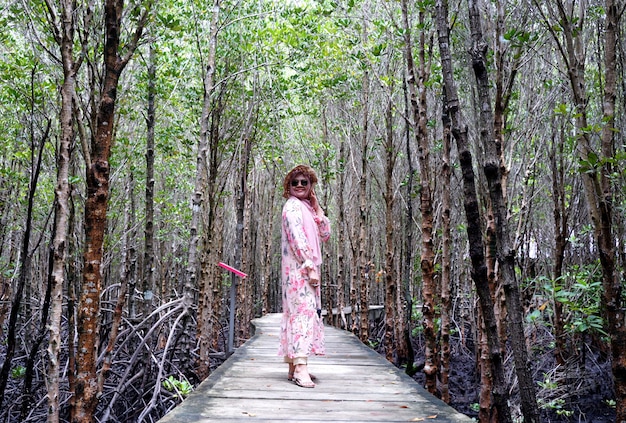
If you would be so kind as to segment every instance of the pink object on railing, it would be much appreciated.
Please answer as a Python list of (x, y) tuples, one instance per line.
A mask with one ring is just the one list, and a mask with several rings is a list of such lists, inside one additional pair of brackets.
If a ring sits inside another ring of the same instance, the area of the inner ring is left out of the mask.
[(222, 262), (219, 262), (218, 265), (223, 268), (243, 278), (247, 277), (247, 274), (226, 264)]

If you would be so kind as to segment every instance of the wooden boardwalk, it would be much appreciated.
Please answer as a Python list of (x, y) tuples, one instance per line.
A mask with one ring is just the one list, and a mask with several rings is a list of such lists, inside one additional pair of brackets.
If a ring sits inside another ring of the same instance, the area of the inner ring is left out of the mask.
[(161, 419), (160, 423), (251, 422), (439, 422), (472, 422), (471, 418), (456, 411), (430, 394), (407, 375), (389, 363), (373, 350), (363, 344), (351, 333), (326, 326), (325, 330), (327, 356), (309, 358), (309, 370), (318, 378), (314, 389), (301, 388), (287, 380), (287, 366), (277, 354), (280, 314), (271, 314), (253, 321), (257, 333), (242, 346), (208, 378), (181, 404)]

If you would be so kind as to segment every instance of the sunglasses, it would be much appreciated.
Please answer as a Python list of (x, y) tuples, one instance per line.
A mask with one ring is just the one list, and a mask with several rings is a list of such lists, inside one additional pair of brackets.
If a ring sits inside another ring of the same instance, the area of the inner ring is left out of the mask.
[(296, 187), (300, 184), (301, 186), (305, 187), (308, 185), (309, 181), (305, 179), (295, 179), (291, 181), (291, 185), (292, 187)]

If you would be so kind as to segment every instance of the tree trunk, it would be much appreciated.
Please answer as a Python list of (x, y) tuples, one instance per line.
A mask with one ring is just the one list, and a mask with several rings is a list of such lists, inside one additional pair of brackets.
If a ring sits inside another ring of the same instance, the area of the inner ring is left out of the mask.
[[(626, 328), (624, 324), (624, 320), (626, 313), (626, 302), (623, 297), (623, 285), (615, 266), (615, 247), (616, 243), (613, 236), (613, 206), (614, 202), (611, 178), (614, 170), (611, 160), (606, 160), (600, 171), (600, 185), (602, 196), (597, 198), (601, 218), (598, 227), (595, 231), (600, 253), (600, 259), (603, 271), (603, 287), (602, 304), (608, 326), (608, 332), (611, 336), (612, 367), (614, 378), (614, 384), (617, 401), (616, 412), (616, 421), (626, 421)], [(624, 8), (618, 9), (617, 0), (605, 0), (606, 19), (605, 38), (605, 84), (604, 89), (602, 143), (601, 149), (603, 158), (614, 158), (615, 118), (615, 110), (617, 78), (616, 49), (619, 30), (619, 19), (623, 14)]]
[(443, 152), (441, 174), (443, 179), (442, 184), (442, 260), (441, 283), (441, 325), (440, 368), (441, 398), (445, 403), (450, 403), (449, 381), (451, 352), (450, 347), (450, 331), (452, 311), (451, 292), (451, 285), (452, 281), (451, 272), (451, 251), (452, 247), (451, 230), (451, 168), (450, 161), (451, 141), (450, 122), (449, 117), (446, 115), (442, 117), (443, 129)]
[(563, 303), (554, 297), (562, 285), (563, 266), (566, 249), (569, 243), (568, 238), (569, 214), (565, 190), (564, 150), (565, 138), (564, 129), (560, 128), (558, 134), (553, 135), (552, 149), (550, 155), (550, 161), (552, 177), (554, 230), (555, 236), (553, 258), (554, 262), (552, 274), (553, 284), (554, 327), (555, 349), (554, 353), (557, 365), (565, 365), (568, 355), (568, 350), (566, 344), (566, 335), (563, 311)]
[[(368, 139), (369, 109), (369, 73), (365, 70), (363, 78), (362, 104), (363, 110), (363, 114), (361, 132), (361, 173), (359, 181), (359, 189), (358, 252), (359, 284), (359, 337), (361, 341), (367, 343), (369, 339), (369, 274), (371, 265), (368, 261), (368, 247), (366, 246), (367, 238), (367, 215), (368, 211), (367, 186)], [(355, 309), (352, 314), (356, 317)]]
[[(241, 148), (238, 167), (239, 171), (239, 183), (236, 201), (236, 229), (234, 263), (235, 268), (242, 268), (245, 264), (245, 254), (247, 250), (248, 237), (249, 231), (245, 231), (245, 226), (248, 222), (249, 213), (246, 213), (248, 205), (248, 177), (250, 162), (250, 158), (252, 147), (252, 134), (254, 122), (255, 110), (255, 99), (250, 99), (249, 102), (245, 125), (239, 144)], [(248, 281), (244, 281), (240, 284), (236, 283), (237, 291), (238, 304), (236, 308), (239, 317), (236, 321), (236, 331), (238, 338), (235, 342), (235, 346), (249, 338), (250, 316), (249, 290), (252, 278)], [(235, 303), (230, 305), (235, 308)]]
[[(67, 320), (68, 334), (67, 338), (68, 362), (68, 383), (70, 392), (76, 391), (76, 342), (77, 334), (76, 315), (77, 295), (76, 291), (79, 284), (78, 269), (78, 263), (79, 259), (77, 242), (79, 235), (76, 222), (76, 207), (70, 195), (70, 203), (68, 220), (67, 255), (67, 273), (66, 277), (67, 281), (68, 298), (67, 305)], [(75, 406), (75, 397), (70, 395), (69, 404), (69, 413), (71, 414)], [(74, 187), (70, 184), (70, 194)]]
[(48, 400), (48, 423), (55, 423), (59, 422), (59, 380), (60, 364), (59, 359), (61, 347), (61, 327), (63, 292), (63, 287), (65, 280), (66, 248), (68, 230), (70, 189), (69, 180), (70, 158), (75, 135), (73, 123), (73, 103), (76, 92), (76, 74), (80, 65), (75, 63), (73, 55), (74, 35), (74, 4), (70, 1), (62, 1), (62, 10), (60, 22), (61, 26), (61, 38), (56, 40), (59, 45), (61, 51), (64, 79), (60, 89), (61, 95), (60, 126), (61, 134), (58, 147), (57, 178), (55, 193), (55, 210), (54, 233), (51, 246), (52, 262), (50, 286), (50, 311), (48, 349), (48, 367), (46, 371)]
[[(156, 77), (156, 60), (154, 44), (151, 43), (149, 49), (147, 99), (146, 134), (146, 151), (145, 155), (146, 163), (146, 178), (145, 201), (144, 252), (142, 283), (142, 289), (145, 298), (147, 293), (151, 293), (156, 290), (155, 281), (154, 222), (154, 189), (155, 185), (154, 174), (155, 148), (155, 119)], [(150, 298), (153, 296), (148, 294)]]
[[(39, 356), (39, 349), (47, 333), (49, 333), (48, 320), (51, 307), (51, 291), (53, 283), (52, 272), (54, 258), (54, 254), (52, 248), (50, 248), (48, 258), (48, 269), (46, 289), (40, 319), (39, 332), (32, 346), (26, 363), (26, 367), (22, 397), (23, 397), (19, 421), (26, 421), (32, 407), (33, 400), (32, 385), (36, 361)], [(53, 227), (52, 231), (53, 237), (57, 229)]]
[(394, 204), (394, 196), (393, 173), (397, 156), (394, 145), (393, 122), (393, 106), (390, 98), (387, 104), (387, 108), (385, 118), (386, 131), (385, 144), (385, 191), (384, 195), (385, 207), (385, 272), (384, 276), (385, 284), (385, 299), (384, 304), (385, 318), (384, 346), (386, 359), (392, 363), (397, 364), (397, 356), (395, 356), (395, 344), (394, 340), (396, 319), (397, 285), (397, 279), (395, 271), (394, 258), (394, 216), (393, 212)]
[(506, 298), (508, 326), (520, 392), (522, 413), (526, 422), (539, 422), (539, 414), (536, 397), (534, 383), (530, 369), (523, 324), (523, 311), (521, 305), (519, 288), (515, 272), (515, 262), (516, 250), (508, 228), (507, 212), (503, 194), (500, 160), (501, 147), (494, 134), (494, 120), (491, 106), (487, 65), (487, 45), (483, 39), (479, 10), (475, 0), (468, 0), (470, 25), (472, 34), (472, 46), (471, 50), (472, 65), (476, 79), (481, 108), (480, 113), (480, 135), (485, 155), (483, 169), (488, 182), (490, 198), (495, 220), (497, 261), (501, 271), (502, 281)]
[[(269, 212), (265, 220), (266, 224), (266, 229), (264, 235), (265, 242), (264, 251), (264, 263), (262, 279), (262, 316), (270, 312), (270, 290), (272, 270), (273, 252), (273, 242), (274, 238), (273, 235), (275, 208), (275, 198), (277, 190), (271, 189), (268, 200), (267, 200)], [(274, 168), (271, 168), (270, 173), (272, 181), (277, 180), (275, 175)], [(329, 318), (332, 319), (332, 314), (329, 314)]]
[(221, 118), (224, 107), (223, 94), (221, 90), (212, 112), (209, 149), (209, 159), (208, 166), (209, 172), (206, 191), (208, 195), (208, 209), (206, 227), (203, 236), (203, 247), (206, 257), (206, 263), (203, 263), (203, 278), (206, 273), (206, 282), (201, 280), (201, 286), (206, 286), (206, 306), (202, 307), (208, 309), (203, 312), (206, 317), (202, 319), (204, 325), (208, 325), (205, 331), (210, 341), (210, 347), (214, 350), (227, 351), (226, 345), (220, 345), (219, 340), (223, 339), (222, 326), (220, 320), (224, 306), (223, 278), (221, 269), (215, 265), (223, 256), (223, 246), (224, 208), (220, 206), (224, 188), (224, 182), (218, 184), (220, 157), (219, 153), (220, 137), (219, 133)]
[[(345, 162), (346, 164), (346, 142), (341, 140), (339, 150), (339, 164), (338, 168), (339, 178), (337, 205), (338, 211), (337, 230), (337, 316), (341, 320), (337, 325), (346, 330), (350, 329), (348, 325), (344, 310), (346, 304), (345, 299), (345, 287), (346, 283), (345, 268), (345, 201), (344, 195), (346, 174)], [(354, 319), (355, 313), (354, 308), (352, 308), (352, 316)]]
[(487, 333), (494, 380), (494, 387), (493, 391), (495, 410), (498, 414), (497, 418), (503, 423), (511, 423), (512, 419), (508, 403), (508, 390), (506, 385), (495, 316), (489, 288), (483, 246), (481, 222), (473, 168), (473, 160), (468, 144), (468, 129), (461, 112), (457, 89), (452, 67), (449, 36), (448, 19), (448, 5), (446, 0), (436, 0), (436, 17), (445, 93), (444, 107), (450, 117), (452, 133), (456, 141), (463, 178), (464, 194), (464, 206), (467, 223), (467, 229), (472, 267), (472, 276), (479, 298), (480, 306), (484, 317)]
[(415, 172), (413, 165), (413, 155), (411, 147), (411, 126), (408, 118), (410, 115), (410, 101), (407, 88), (406, 75), (403, 79), (403, 92), (405, 111), (405, 142), (408, 167), (408, 172), (406, 186), (406, 198), (407, 205), (405, 221), (405, 236), (404, 245), (405, 253), (403, 267), (403, 279), (402, 294), (398, 301), (404, 303), (404, 316), (403, 321), (404, 330), (400, 333), (404, 339), (402, 345), (405, 351), (403, 355), (407, 360), (407, 366), (406, 373), (412, 376), (418, 371), (414, 364), (415, 358), (415, 353), (413, 348), (411, 339), (413, 306), (412, 287), (413, 279), (413, 239), (414, 223), (413, 202), (414, 194), (413, 189), (413, 184)]
[(106, 231), (110, 167), (109, 161), (112, 143), (118, 82), (122, 72), (135, 50), (144, 28), (149, 5), (144, 11), (137, 24), (136, 30), (130, 44), (126, 46), (126, 57), (118, 57), (122, 28), (123, 0), (105, 0), (105, 11), (104, 77), (101, 95), (97, 110), (95, 134), (92, 139), (91, 152), (91, 161), (86, 170), (86, 180), (87, 192), (85, 204), (85, 243), (83, 277), (77, 315), (78, 334), (76, 360), (76, 385), (73, 393), (75, 401), (71, 419), (73, 423), (84, 423), (93, 422), (98, 399), (97, 388), (96, 362), (98, 357), (98, 343), (100, 303), (100, 296), (102, 288), (102, 267), (104, 236)]
[[(433, 394), (437, 394), (437, 383), (438, 357), (437, 334), (435, 328), (436, 311), (435, 294), (437, 290), (435, 286), (434, 271), (433, 218), (430, 160), (430, 151), (427, 128), (426, 97), (426, 90), (425, 85), (428, 79), (426, 68), (424, 47), (425, 43), (424, 31), (420, 32), (419, 59), (419, 77), (415, 68), (408, 19), (407, 0), (402, 0), (402, 7), (405, 44), (404, 53), (408, 71), (407, 84), (410, 95), (411, 110), (413, 119), (415, 139), (418, 149), (418, 157), (420, 165), (420, 200), (422, 239), (421, 260), (423, 305), (425, 348), (425, 365), (423, 370), (426, 377), (426, 389)], [(420, 11), (420, 25), (424, 20), (424, 13)]]
[[(39, 149), (35, 146), (34, 132), (30, 134), (31, 167), (27, 197), (27, 207), (21, 249), (19, 268), (19, 276), (11, 307), (6, 345), (6, 351), (3, 364), (0, 370), (0, 408), (3, 402), (6, 388), (13, 359), (15, 353), (17, 324), (25, 286), (30, 282), (32, 266), (32, 253), (30, 250), (30, 240), (33, 224), (33, 210), (38, 181), (40, 173), (44, 147), (48, 137), (50, 128), (50, 122), (48, 122), (43, 137), (39, 142)], [(24, 403), (30, 403), (30, 392), (27, 393)], [(32, 379), (32, 371), (25, 376)], [(39, 151), (36, 158), (35, 151)], [(34, 112), (32, 116), (34, 119)]]
[(204, 93), (196, 160), (196, 172), (194, 188), (194, 193), (192, 197), (192, 217), (190, 229), (189, 258), (188, 257), (187, 276), (184, 290), (188, 305), (192, 302), (193, 292), (197, 284), (199, 295), (198, 301), (197, 324), (196, 333), (199, 349), (199, 355), (196, 361), (196, 372), (201, 380), (210, 374), (209, 361), (209, 355), (211, 339), (207, 335), (205, 327), (209, 324), (211, 300), (207, 293), (203, 281), (198, 282), (197, 278), (198, 262), (198, 248), (203, 211), (206, 205), (204, 195), (208, 177), (207, 152), (209, 146), (208, 141), (211, 134), (209, 121), (211, 114), (212, 97), (215, 87), (214, 81), (216, 58), (216, 52), (220, 6), (221, 0), (213, 0), (213, 13), (210, 26), (209, 43), (209, 49), (207, 57), (206, 70), (204, 76)]

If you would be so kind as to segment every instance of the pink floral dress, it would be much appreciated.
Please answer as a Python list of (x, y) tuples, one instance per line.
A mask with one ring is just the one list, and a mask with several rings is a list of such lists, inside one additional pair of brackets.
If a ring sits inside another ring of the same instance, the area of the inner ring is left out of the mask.
[(306, 357), (312, 354), (321, 355), (325, 354), (323, 322), (317, 311), (320, 306), (320, 287), (313, 288), (308, 282), (309, 269), (318, 270), (322, 262), (320, 240), (326, 242), (330, 236), (330, 223), (327, 217), (319, 218), (307, 201), (302, 201), (292, 196), (286, 202), (282, 211), (282, 239), (281, 243), (282, 259), (281, 274), (282, 278), (282, 300), (283, 312), (278, 355), (289, 358)]

